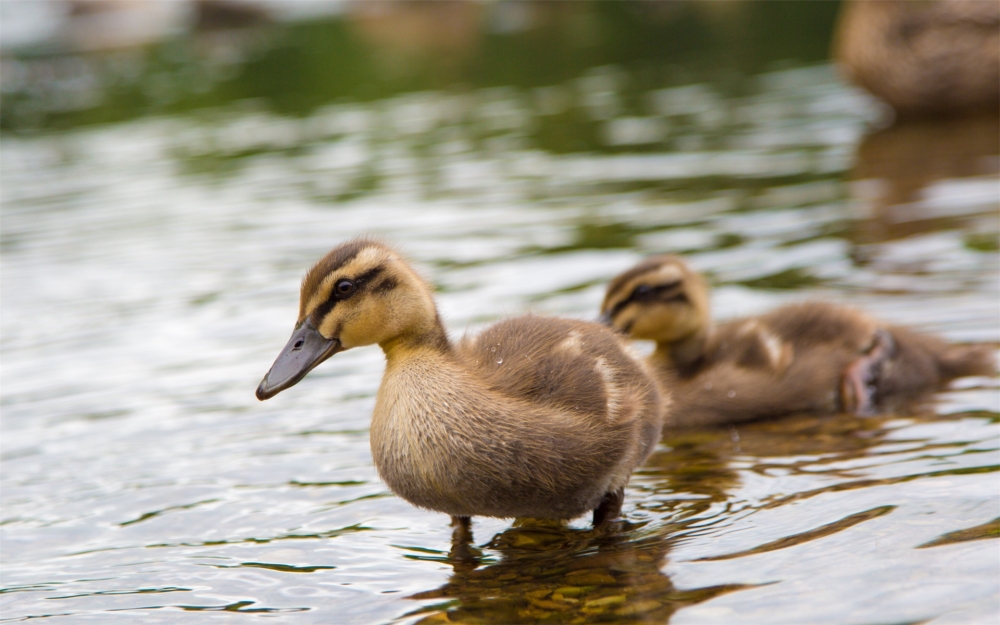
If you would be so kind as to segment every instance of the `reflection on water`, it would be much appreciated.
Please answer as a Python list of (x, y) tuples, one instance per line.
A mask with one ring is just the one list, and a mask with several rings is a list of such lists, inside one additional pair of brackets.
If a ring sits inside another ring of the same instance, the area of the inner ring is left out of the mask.
[(511, 528), (495, 536), (486, 547), (500, 559), (475, 569), (476, 560), (465, 565), (452, 553), (449, 560), (456, 569), (446, 584), (437, 589), (418, 593), (409, 598), (420, 600), (437, 600), (410, 614), (430, 614), (416, 621), (423, 624), (456, 622), (469, 623), (511, 623), (550, 620), (557, 622), (664, 622), (678, 609), (705, 601), (719, 595), (746, 587), (738, 583), (679, 591), (661, 570), (670, 540), (667, 533), (648, 534), (639, 529), (601, 537), (592, 531), (540, 526)]
[[(2, 58), (0, 126), (9, 131), (125, 120), (153, 113), (174, 113), (227, 105), (236, 100), (258, 100), (282, 114), (308, 115), (325, 104), (345, 99), (367, 101), (431, 89), (452, 91), (496, 87), (544, 88), (579, 79), (589, 69), (613, 65), (629, 68), (633, 81), (621, 94), (606, 94), (593, 100), (599, 106), (636, 106), (651, 87), (716, 80), (738, 91), (740, 75), (762, 72), (778, 62), (815, 62), (825, 59), (837, 4), (826, 3), (808, 6), (767, 2), (589, 2), (585, 3), (517, 2), (348, 2), (318, 0), (296, 6), (343, 11), (341, 16), (266, 27), (260, 18), (205, 19), (198, 7), (235, 8), (237, 2), (186, 2), (107, 3), (79, 1), (93, 10), (63, 24), (64, 40), (14, 48)], [(124, 24), (156, 43), (141, 47), (114, 40)], [(267, 2), (273, 18), (281, 18), (295, 3)], [(552, 115), (561, 109), (557, 90), (543, 90)], [(65, 54), (67, 42), (79, 49), (100, 49), (89, 55)], [(560, 141), (576, 144), (573, 134), (563, 134)]]
[[(606, 33), (591, 65), (544, 65), (529, 78), (443, 89), (431, 82), (412, 92), (395, 83), (366, 100), (320, 95), (289, 117), (280, 98), (242, 102), (252, 71), (212, 96), (221, 107), (201, 110), (188, 99), (169, 115), (143, 116), (145, 108), (53, 115), (31, 123), (83, 125), (64, 132), (6, 134), (0, 147), (2, 330), (2, 618), (166, 622), (222, 612), (296, 622), (583, 622), (760, 623), (984, 622), (1000, 609), (996, 551), (1000, 399), (996, 379), (966, 379), (915, 412), (874, 418), (812, 417), (670, 434), (629, 487), (623, 525), (599, 536), (582, 519), (560, 527), (475, 519), (473, 544), (453, 544), (447, 517), (417, 510), (388, 493), (370, 462), (367, 427), (384, 360), (376, 349), (346, 352), (318, 368), (292, 392), (260, 405), (252, 391), (286, 334), (303, 270), (345, 237), (374, 232), (399, 243), (437, 285), (442, 313), (453, 334), (526, 309), (593, 319), (608, 279), (650, 252), (681, 252), (714, 283), (713, 308), (724, 319), (812, 296), (853, 303), (888, 319), (941, 333), (952, 340), (999, 341), (996, 120), (895, 127), (864, 135), (881, 117), (876, 104), (838, 82), (828, 65), (775, 67), (715, 65), (686, 81), (642, 74), (642, 50), (614, 59), (616, 37)], [(726, 7), (649, 15), (650, 29), (726, 23)], [(354, 27), (334, 21), (288, 26), (296, 37)], [(305, 58), (292, 46), (257, 58), (258, 66)], [(492, 30), (477, 35), (481, 51), (512, 43)], [(127, 122), (88, 127), (103, 116)], [(260, 43), (288, 35), (262, 30)]]

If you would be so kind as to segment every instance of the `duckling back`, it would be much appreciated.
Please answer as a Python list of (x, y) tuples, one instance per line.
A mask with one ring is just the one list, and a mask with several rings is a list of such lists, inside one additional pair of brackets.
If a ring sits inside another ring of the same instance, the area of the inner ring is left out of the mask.
[(852, 410), (864, 415), (882, 412), (918, 401), (957, 377), (995, 374), (995, 357), (987, 345), (953, 345), (938, 337), (900, 326), (888, 326), (860, 310), (819, 301), (784, 306), (756, 318), (740, 319), (721, 324), (697, 369), (679, 377), (674, 387), (677, 425), (732, 423), (799, 413), (827, 414)]
[(658, 427), (654, 407), (659, 400), (655, 386), (648, 384), (645, 364), (616, 335), (602, 327), (582, 321), (530, 316), (502, 320), (474, 337), (466, 337), (457, 345), (458, 351), (491, 389), (506, 395), (574, 412), (582, 419), (599, 423), (628, 422), (641, 418)]
[[(857, 399), (841, 395), (834, 403), (825, 402), (822, 390), (831, 388), (825, 377), (851, 376), (853, 364), (859, 363), (871, 369), (867, 375), (869, 405), (862, 412), (884, 411), (919, 399), (943, 387), (947, 382), (960, 377), (975, 375), (994, 375), (996, 366), (992, 348), (985, 345), (968, 345), (952, 344), (939, 337), (905, 327), (885, 324), (863, 312), (849, 307), (820, 302), (809, 302), (781, 307), (758, 318), (761, 323), (796, 354), (790, 375), (813, 380), (804, 389), (813, 388), (814, 411), (858, 410)], [(830, 376), (802, 372), (813, 368), (830, 370)], [(819, 362), (807, 363), (814, 358), (822, 358)]]
[(877, 324), (872, 318), (856, 310), (817, 302), (809, 302), (784, 306), (760, 316), (730, 321), (717, 326), (701, 357), (691, 367), (675, 370), (671, 363), (661, 358), (655, 360), (664, 376), (676, 375), (675, 390), (676, 411), (675, 418), (678, 425), (706, 425), (741, 422), (798, 413), (834, 413), (841, 409), (841, 380), (847, 367), (870, 347)]

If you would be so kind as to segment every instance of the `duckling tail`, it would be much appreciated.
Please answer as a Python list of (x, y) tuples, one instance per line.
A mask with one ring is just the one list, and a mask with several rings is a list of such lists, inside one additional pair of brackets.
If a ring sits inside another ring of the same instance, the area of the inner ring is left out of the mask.
[(950, 344), (938, 337), (899, 327), (889, 328), (897, 347), (893, 357), (887, 360), (879, 372), (878, 395), (880, 399), (906, 399), (937, 390), (953, 379), (973, 375), (996, 376), (996, 360), (993, 347), (986, 344), (966, 345)]
[(993, 376), (997, 374), (997, 362), (994, 346), (979, 344), (981, 345), (951, 345), (943, 352), (938, 355), (937, 364), (943, 380), (948, 380), (966, 376)]

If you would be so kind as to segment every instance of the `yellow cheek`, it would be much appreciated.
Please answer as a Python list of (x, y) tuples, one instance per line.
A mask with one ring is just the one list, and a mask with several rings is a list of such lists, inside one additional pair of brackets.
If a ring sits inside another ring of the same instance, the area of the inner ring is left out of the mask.
[(337, 335), (342, 324), (342, 316), (337, 314), (335, 312), (325, 316), (321, 321), (318, 329), (321, 335), (327, 338), (338, 338)]
[[(686, 336), (695, 330), (698, 322), (698, 316), (691, 308), (657, 304), (644, 310), (641, 315), (629, 310), (628, 317), (634, 320), (630, 333), (634, 338), (669, 342)], [(622, 320), (621, 325), (625, 325), (628, 321)]]
[(649, 340), (660, 340), (665, 334), (669, 333), (671, 320), (667, 317), (658, 316), (653, 318), (646, 316), (636, 318), (631, 328), (630, 333), (634, 338)]
[(672, 310), (671, 319), (669, 325), (669, 336), (664, 340), (674, 340), (686, 337), (697, 330), (699, 325), (699, 317), (695, 310), (688, 306), (684, 306), (678, 310)]
[(345, 315), (339, 327), (339, 338), (344, 348), (357, 347), (381, 342), (385, 339), (391, 325), (391, 319), (383, 315), (367, 314), (365, 310), (354, 310), (349, 316)]
[(616, 325), (620, 328), (629, 328), (628, 334), (634, 338), (642, 340), (658, 340), (666, 324), (670, 323), (669, 318), (665, 318), (661, 315), (662, 311), (643, 308), (633, 304), (627, 307), (616, 319)]

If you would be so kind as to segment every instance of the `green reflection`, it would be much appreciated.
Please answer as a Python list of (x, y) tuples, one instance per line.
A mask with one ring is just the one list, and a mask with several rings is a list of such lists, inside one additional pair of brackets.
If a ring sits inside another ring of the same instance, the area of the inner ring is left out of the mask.
[[(341, 17), (280, 24), (259, 22), (242, 29), (219, 29), (206, 22), (192, 33), (143, 47), (75, 56), (22, 51), (8, 56), (19, 64), (10, 70), (22, 78), (0, 96), (0, 128), (9, 131), (115, 122), (152, 114), (173, 114), (253, 99), (282, 115), (305, 116), (325, 104), (347, 100), (370, 101), (416, 91), (512, 86), (526, 89), (575, 81), (593, 67), (622, 66), (628, 77), (618, 83), (624, 110), (638, 109), (648, 89), (705, 80), (730, 84), (734, 73), (753, 74), (769, 69), (776, 61), (806, 63), (825, 60), (838, 2), (673, 2), (604, 1), (569, 3), (526, 2), (515, 8), (508, 3), (381, 3), (381, 10), (349, 4)], [(575, 113), (563, 113), (557, 103), (536, 136), (542, 147), (556, 151), (576, 151), (597, 147), (592, 119)], [(513, 24), (510, 11), (524, 13)]]
[(191, 592), (193, 588), (177, 587), (169, 587), (147, 588), (115, 590), (99, 591), (60, 596), (45, 597), (52, 600), (63, 599), (69, 599), (81, 597), (86, 597), (114, 595), (155, 594), (177, 592)]
[(213, 498), (184, 505), (174, 506), (169, 507), (158, 510), (145, 513), (134, 519), (119, 523), (119, 526), (123, 527), (136, 524), (159, 516), (173, 511), (188, 510), (205, 504), (214, 503), (220, 500)]
[(266, 544), (277, 541), (294, 540), (318, 540), (334, 538), (359, 532), (371, 530), (372, 528), (359, 524), (327, 531), (311, 533), (289, 533), (276, 536), (263, 538), (257, 537), (249, 537), (217, 540), (150, 544), (146, 548), (168, 548), (181, 546), (192, 547), (215, 546), (234, 544)]
[(309, 566), (298, 566), (276, 563), (254, 562), (244, 562), (237, 565), (212, 565), (216, 568), (238, 568), (242, 567), (255, 568), (262, 568), (279, 572), (302, 573), (310, 573), (322, 570), (332, 570), (338, 567), (321, 565)]
[(1000, 537), (1000, 516), (984, 524), (961, 530), (946, 533), (926, 543), (919, 545), (918, 548), (925, 548), (991, 538), (996, 538)]
[(897, 508), (893, 505), (886, 505), (877, 507), (866, 511), (850, 515), (832, 523), (826, 524), (818, 528), (772, 541), (747, 550), (718, 556), (700, 558), (699, 561), (714, 561), (732, 559), (787, 548), (828, 536), (847, 529), (865, 521), (885, 515)]
[(738, 283), (751, 288), (778, 289), (799, 289), (816, 286), (823, 282), (811, 274), (808, 270), (798, 267), (794, 267), (774, 274), (740, 282)]

